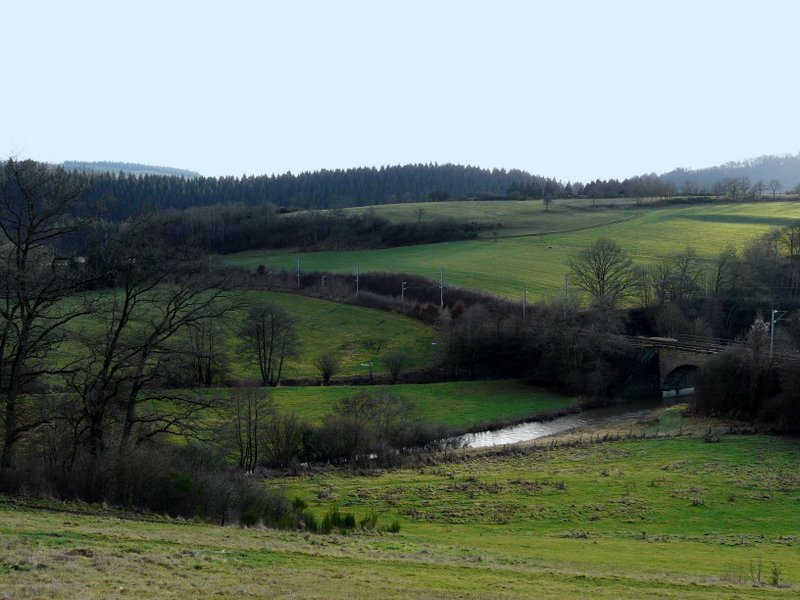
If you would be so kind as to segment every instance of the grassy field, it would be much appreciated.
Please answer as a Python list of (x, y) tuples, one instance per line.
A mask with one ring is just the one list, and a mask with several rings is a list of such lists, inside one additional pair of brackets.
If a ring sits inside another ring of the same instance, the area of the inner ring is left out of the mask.
[[(294, 269), (298, 255), (304, 270), (351, 272), (357, 262), (362, 271), (402, 271), (438, 279), (440, 266), (444, 267), (446, 283), (493, 292), (518, 299), (526, 288), (536, 298), (544, 299), (559, 295), (570, 257), (600, 237), (608, 237), (616, 241), (640, 263), (646, 263), (692, 245), (703, 258), (712, 258), (728, 245), (741, 247), (749, 240), (773, 227), (779, 227), (800, 219), (800, 202), (765, 202), (592, 210), (558, 207), (547, 213), (530, 202), (507, 203), (483, 202), (466, 203), (465, 214), (476, 221), (480, 212), (489, 223), (499, 218), (504, 225), (499, 238), (363, 251), (297, 253), (253, 251), (230, 255), (225, 258), (230, 264), (253, 268), (263, 263), (274, 269)], [(399, 207), (395, 205), (382, 210), (395, 210), (399, 216), (411, 211), (414, 205)], [(443, 210), (457, 214), (459, 203), (444, 203)]]
[[(362, 365), (370, 361), (376, 362), (375, 371), (381, 371), (382, 367), (377, 364), (379, 356), (365, 347), (364, 342), (368, 340), (378, 340), (382, 346), (381, 353), (402, 349), (407, 351), (411, 357), (410, 369), (415, 369), (427, 365), (435, 357), (437, 335), (433, 329), (413, 319), (384, 311), (335, 303), (291, 294), (260, 291), (237, 291), (238, 301), (242, 303), (255, 300), (263, 300), (275, 303), (285, 309), (287, 313), (297, 319), (302, 354), (288, 365), (287, 377), (317, 377), (318, 373), (314, 363), (318, 356), (327, 351), (336, 351), (342, 357), (342, 370), (340, 375), (366, 375), (369, 369)], [(259, 377), (257, 368), (247, 359), (237, 332), (246, 311), (240, 311), (232, 316), (226, 347), (233, 349), (231, 365), (234, 377), (254, 379)]]
[[(577, 200), (553, 203), (546, 212), (541, 201), (500, 201), (456, 201), (390, 204), (346, 209), (351, 213), (361, 213), (367, 210), (373, 210), (376, 215), (386, 218), (393, 222), (417, 222), (419, 216), (414, 212), (421, 207), (423, 211), (422, 220), (449, 219), (478, 223), (482, 225), (493, 226), (502, 225), (497, 230), (498, 236), (550, 233), (603, 225), (631, 218), (625, 210), (590, 210), (590, 201)], [(483, 232), (484, 237), (493, 237), (492, 232)]]
[[(501, 380), (497, 381), (469, 381), (426, 384), (400, 384), (383, 388), (397, 395), (408, 399), (419, 417), (425, 421), (434, 424), (441, 424), (460, 429), (493, 422), (522, 419), (533, 415), (566, 409), (575, 403), (575, 398), (560, 395), (529, 386), (517, 380)], [(331, 412), (337, 402), (342, 398), (362, 391), (380, 389), (351, 386), (299, 387), (281, 387), (268, 390), (269, 397), (273, 399), (278, 410), (289, 412), (295, 412), (310, 422), (318, 423)], [(230, 394), (230, 389), (217, 389), (209, 393)]]
[[(374, 360), (376, 373), (384, 370), (378, 363), (380, 354), (399, 349), (407, 351), (411, 359), (409, 369), (417, 369), (430, 363), (435, 356), (437, 335), (434, 329), (408, 317), (374, 309), (347, 305), (286, 293), (238, 290), (231, 293), (230, 299), (235, 307), (222, 327), (224, 338), (222, 345), (228, 358), (231, 379), (260, 379), (257, 365), (251, 360), (252, 352), (244, 343), (239, 333), (246, 315), (249, 303), (256, 301), (271, 302), (283, 308), (288, 314), (296, 319), (300, 345), (300, 356), (287, 362), (285, 377), (318, 378), (315, 360), (324, 352), (335, 351), (342, 359), (341, 376), (368, 375), (368, 369), (363, 363)], [(76, 321), (71, 326), (78, 329), (97, 327), (90, 316)], [(382, 347), (379, 354), (365, 346), (367, 340), (377, 340)]]
[[(379, 513), (379, 528), (398, 518), (400, 533), (360, 532), (348, 535), (317, 535), (254, 529), (244, 530), (173, 521), (137, 521), (78, 505), (50, 505), (44, 511), (0, 499), (0, 598), (247, 597), (341, 598), (573, 598), (796, 598), (800, 584), (800, 522), (798, 518), (800, 450), (796, 441), (762, 436), (723, 437), (719, 443), (706, 443), (700, 438), (633, 440), (571, 448), (541, 448), (509, 456), (479, 452), (469, 453), (461, 462), (361, 476), (332, 472), (284, 480), (289, 492), (305, 499), (320, 515), (334, 505), (361, 516), (373, 509)], [(762, 585), (754, 585), (760, 567)]]

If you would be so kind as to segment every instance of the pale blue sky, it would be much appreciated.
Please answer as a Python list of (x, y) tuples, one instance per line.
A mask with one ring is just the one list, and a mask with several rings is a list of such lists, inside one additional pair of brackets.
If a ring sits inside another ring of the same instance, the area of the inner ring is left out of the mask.
[(734, 159), (800, 151), (800, 99), (797, 70), (800, 3), (792, 1), (683, 1), (423, 2), (185, 1), (74, 1), (0, 0), (3, 87), (0, 91), (0, 157), (10, 155), (41, 160), (116, 160), (194, 169), (206, 175), (235, 175), (425, 162), (446, 162), (521, 169), (566, 180), (587, 180), (669, 170), (678, 166), (703, 167)]

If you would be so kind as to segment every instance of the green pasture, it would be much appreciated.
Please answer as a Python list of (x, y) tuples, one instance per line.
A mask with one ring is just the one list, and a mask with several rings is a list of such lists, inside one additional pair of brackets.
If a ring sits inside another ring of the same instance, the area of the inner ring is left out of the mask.
[[(341, 375), (368, 375), (367, 362), (374, 362), (374, 371), (382, 370), (378, 362), (381, 354), (395, 350), (406, 350), (411, 358), (410, 369), (420, 368), (431, 362), (435, 355), (437, 335), (432, 328), (410, 318), (385, 311), (347, 305), (291, 294), (262, 291), (236, 291), (236, 301), (243, 306), (252, 301), (268, 301), (281, 306), (288, 314), (296, 319), (300, 342), (300, 356), (287, 363), (287, 377), (318, 377), (315, 360), (325, 352), (334, 351), (341, 357), (342, 365)], [(248, 357), (247, 348), (241, 340), (238, 331), (246, 315), (246, 309), (242, 308), (231, 316), (226, 345), (232, 352), (232, 370), (236, 378), (255, 379), (259, 377), (257, 368)], [(364, 345), (370, 341), (377, 341), (380, 346), (378, 353)]]
[[(252, 358), (254, 354), (240, 334), (250, 304), (259, 301), (271, 302), (281, 307), (296, 320), (300, 346), (300, 356), (287, 361), (285, 377), (315, 378), (319, 375), (314, 361), (323, 353), (333, 351), (340, 356), (342, 364), (341, 376), (368, 375), (367, 362), (375, 362), (375, 372), (380, 372), (379, 358), (381, 354), (395, 350), (406, 350), (410, 357), (410, 369), (420, 368), (430, 363), (435, 356), (437, 335), (434, 329), (408, 317), (384, 311), (335, 303), (293, 294), (263, 291), (249, 291), (235, 290), (226, 295), (234, 308), (222, 321), (223, 347), (229, 363), (231, 379), (260, 379), (258, 367)], [(100, 324), (89, 316), (74, 322), (71, 327), (84, 330), (99, 329)], [(376, 353), (367, 342), (377, 342), (381, 350)]]
[[(494, 237), (493, 230), (503, 237), (511, 235), (551, 233), (589, 227), (594, 227), (630, 218), (624, 210), (611, 210), (603, 211), (593, 210), (582, 200), (553, 202), (546, 212), (543, 203), (537, 200), (510, 201), (512, 200), (482, 201), (475, 201), (456, 201), (390, 204), (346, 209), (348, 213), (358, 214), (368, 210), (393, 222), (406, 222), (429, 221), (437, 219), (452, 219), (463, 222), (475, 222), (481, 225), (495, 227), (492, 231), (483, 232), (483, 237)], [(421, 217), (416, 213), (419, 209), (423, 211)]]
[[(272, 399), (277, 410), (284, 412), (294, 412), (311, 423), (319, 423), (330, 413), (342, 398), (361, 392), (384, 389), (408, 400), (419, 418), (432, 424), (442, 424), (459, 429), (496, 422), (521, 419), (567, 408), (575, 403), (575, 398), (560, 395), (529, 386), (517, 380), (500, 380), (496, 381), (466, 381), (425, 384), (399, 384), (385, 387), (341, 386), (320, 387), (294, 386), (264, 389), (264, 393)], [(231, 389), (214, 389), (204, 393), (227, 396)]]
[[(534, 298), (545, 299), (559, 295), (570, 257), (600, 237), (612, 238), (632, 255), (635, 261), (643, 264), (679, 251), (691, 244), (703, 258), (711, 259), (729, 245), (740, 248), (750, 240), (774, 227), (780, 227), (800, 219), (800, 202), (763, 202), (618, 208), (589, 209), (557, 207), (547, 213), (539, 206), (540, 221), (531, 216), (538, 208), (530, 202), (502, 202), (508, 212), (500, 222), (504, 224), (499, 237), (435, 244), (371, 250), (296, 253), (288, 252), (250, 251), (226, 256), (228, 264), (251, 268), (264, 264), (273, 269), (294, 270), (299, 256), (302, 270), (316, 271), (352, 272), (356, 263), (362, 272), (375, 271), (406, 272), (438, 279), (440, 266), (444, 268), (446, 284), (488, 291), (517, 299), (526, 288)], [(496, 202), (466, 203), (468, 215), (484, 210), (488, 220), (498, 218)], [(447, 210), (457, 213), (457, 206), (444, 206)], [(412, 211), (414, 205), (407, 205), (402, 211)]]
[(763, 436), (723, 437), (719, 443), (705, 443), (700, 437), (625, 441), (568, 448), (540, 448), (512, 455), (472, 451), (456, 462), (364, 475), (333, 471), (268, 482), (304, 499), (320, 515), (335, 506), (360, 516), (376, 510), (379, 530), (397, 518), (402, 526), (398, 534), (378, 531), (328, 535), (216, 526), (152, 517), (143, 519), (90, 506), (52, 503), (45, 505), (0, 498), (0, 598), (184, 598), (188, 597), (401, 598), (595, 598), (602, 599), (677, 598), (796, 598), (800, 589), (800, 524), (797, 518), (800, 493), (800, 452), (797, 441)]

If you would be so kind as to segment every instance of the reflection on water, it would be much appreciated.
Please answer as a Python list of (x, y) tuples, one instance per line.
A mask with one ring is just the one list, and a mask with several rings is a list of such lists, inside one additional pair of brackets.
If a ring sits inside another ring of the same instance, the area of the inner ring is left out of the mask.
[(496, 430), (467, 434), (460, 439), (465, 441), (467, 447), (477, 448), (516, 443), (531, 440), (580, 428), (607, 427), (626, 420), (643, 417), (653, 410), (659, 408), (667, 407), (674, 404), (674, 400), (668, 398), (661, 400), (652, 400), (622, 403), (610, 407), (587, 410), (576, 414), (563, 416), (546, 422), (532, 421)]

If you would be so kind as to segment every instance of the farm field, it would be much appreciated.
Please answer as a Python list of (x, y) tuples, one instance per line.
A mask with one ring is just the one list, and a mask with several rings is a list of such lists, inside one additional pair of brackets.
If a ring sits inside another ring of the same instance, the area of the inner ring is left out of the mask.
[[(274, 402), (276, 409), (286, 412), (295, 412), (310, 423), (319, 423), (330, 413), (340, 399), (363, 391), (372, 392), (383, 389), (408, 400), (419, 418), (431, 424), (443, 424), (453, 428), (462, 429), (494, 422), (520, 419), (568, 408), (575, 403), (576, 399), (529, 386), (517, 380), (497, 380), (493, 381), (466, 381), (425, 384), (401, 384), (380, 387), (350, 386), (311, 387), (303, 386), (293, 386), (273, 388), (265, 391)], [(211, 390), (206, 393), (229, 394), (230, 388)]]
[(173, 520), (142, 520), (84, 505), (48, 504), (43, 511), (18, 500), (0, 499), (0, 598), (235, 597), (356, 598), (502, 597), (691, 598), (795, 598), (800, 584), (800, 524), (797, 519), (800, 455), (796, 441), (766, 436), (723, 436), (718, 444), (691, 437), (631, 440), (567, 448), (542, 446), (518, 453), (469, 452), (456, 462), (362, 476), (332, 471), (280, 480), (290, 494), (304, 499), (320, 516), (335, 505), (360, 517), (375, 509), (379, 530), (397, 518), (401, 526), (399, 533), (375, 531), (325, 535), (216, 526)]
[[(484, 239), (374, 250), (296, 253), (286, 252), (249, 251), (225, 256), (229, 264), (250, 268), (263, 264), (273, 269), (293, 270), (299, 256), (302, 270), (352, 272), (356, 263), (362, 272), (375, 271), (408, 272), (436, 279), (443, 266), (446, 284), (483, 290), (517, 299), (526, 288), (534, 298), (543, 299), (559, 296), (570, 257), (600, 237), (607, 237), (616, 241), (642, 265), (692, 245), (703, 258), (711, 259), (729, 245), (740, 248), (748, 241), (774, 227), (780, 227), (800, 219), (800, 202), (765, 202), (727, 203), (620, 209), (606, 208), (594, 211), (558, 208), (545, 213), (539, 202), (539, 221), (529, 216), (536, 207), (529, 202), (520, 202), (516, 212), (506, 203), (504, 219), (513, 235), (504, 237), (505, 225), (497, 239)], [(487, 201), (468, 208), (474, 218), (477, 211), (484, 210), (487, 219), (498, 219), (496, 202)], [(402, 212), (414, 210), (412, 204)], [(571, 210), (575, 215), (564, 216)]]

